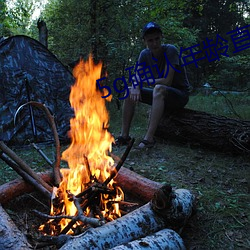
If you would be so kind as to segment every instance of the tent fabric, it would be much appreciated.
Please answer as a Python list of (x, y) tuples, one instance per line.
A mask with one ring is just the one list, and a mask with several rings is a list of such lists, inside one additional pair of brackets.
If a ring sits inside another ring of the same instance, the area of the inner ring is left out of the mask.
[(47, 118), (44, 112), (35, 107), (25, 105), (18, 113), (14, 122), (16, 112), (20, 106), (30, 101), (35, 101), (43, 104), (49, 109), (55, 120), (59, 137), (61, 141), (68, 139), (67, 133), (70, 128), (70, 119), (74, 114), (69, 102), (70, 87), (74, 82), (74, 78), (70, 71), (43, 45), (36, 40), (26, 36), (20, 35), (0, 40), (0, 139), (11, 144), (23, 144), (29, 142), (45, 142), (53, 139), (53, 134)]

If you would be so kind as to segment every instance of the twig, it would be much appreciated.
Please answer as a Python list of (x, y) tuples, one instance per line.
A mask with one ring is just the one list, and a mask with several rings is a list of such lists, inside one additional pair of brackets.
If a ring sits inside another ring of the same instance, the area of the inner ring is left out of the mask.
[(46, 155), (39, 147), (37, 147), (39, 146), (34, 143), (32, 143), (32, 145), (38, 152), (46, 161), (51, 167), (53, 167), (53, 163), (52, 162)]

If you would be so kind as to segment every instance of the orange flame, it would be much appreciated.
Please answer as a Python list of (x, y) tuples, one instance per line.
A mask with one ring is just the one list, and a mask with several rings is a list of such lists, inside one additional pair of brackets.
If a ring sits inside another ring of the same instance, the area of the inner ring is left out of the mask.
[[(76, 80), (71, 89), (70, 98), (71, 105), (76, 115), (70, 121), (71, 129), (69, 133), (72, 141), (70, 146), (62, 154), (62, 159), (68, 162), (70, 171), (62, 171), (63, 176), (63, 180), (60, 185), (59, 189), (63, 192), (64, 211), (59, 212), (73, 216), (78, 212), (74, 203), (68, 200), (67, 190), (76, 195), (85, 190), (93, 178), (102, 184), (109, 176), (114, 167), (114, 160), (109, 156), (114, 138), (108, 131), (109, 123), (109, 115), (105, 105), (106, 100), (111, 102), (111, 97), (107, 100), (107, 98), (101, 98), (108, 93), (102, 93), (97, 89), (96, 82), (101, 76), (102, 63), (94, 64), (91, 54), (89, 58), (85, 63), (82, 59), (74, 69), (73, 74)], [(123, 200), (123, 193), (121, 189), (118, 189), (118, 195), (113, 199)], [(105, 214), (106, 207), (105, 194), (101, 198), (104, 209), (101, 213)], [(116, 203), (113, 207), (115, 211), (113, 213), (120, 215), (119, 208)], [(60, 220), (65, 225), (61, 225), (61, 230), (68, 224), (68, 220)], [(108, 186), (112, 186), (113, 182), (112, 180)], [(55, 213), (52, 208), (51, 214)]]

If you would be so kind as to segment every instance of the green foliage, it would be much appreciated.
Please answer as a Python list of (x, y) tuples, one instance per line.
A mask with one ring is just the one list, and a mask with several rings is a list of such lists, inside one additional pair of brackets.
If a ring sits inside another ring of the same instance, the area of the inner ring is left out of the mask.
[(249, 53), (241, 54), (229, 57), (222, 57), (222, 58), (215, 69), (214, 72), (207, 77), (207, 81), (219, 88), (224, 88), (228, 90), (243, 90), (249, 87), (250, 85), (250, 71), (249, 73), (250, 63), (249, 59), (250, 57), (250, 51), (245, 51)]
[[(214, 0), (210, 1), (204, 0), (174, 0), (170, 1), (156, 0), (137, 1), (127, 0), (114, 1), (116, 0), (83, 1), (80, 3), (76, 0), (50, 0), (40, 17), (46, 22), (49, 32), (49, 49), (66, 65), (78, 59), (80, 55), (86, 58), (91, 52), (96, 61), (102, 60), (104, 67), (104, 71), (108, 71), (108, 78), (106, 84), (112, 85), (114, 80), (125, 75), (126, 79), (128, 74), (125, 69), (135, 65), (140, 51), (144, 46), (141, 36), (141, 30), (144, 24), (150, 21), (157, 21), (162, 27), (164, 36), (162, 42), (174, 44), (178, 47), (186, 48), (202, 42), (207, 38), (215, 40), (217, 33), (223, 37), (228, 31), (233, 30), (238, 25), (249, 23), (249, 13), (250, 5), (248, 0)], [(230, 43), (230, 58), (223, 58), (219, 61), (211, 63), (206, 60), (199, 61), (199, 69), (192, 65), (188, 66), (190, 79), (194, 87), (201, 85), (205, 81), (210, 81), (219, 87), (225, 87), (231, 89), (239, 87), (244, 88), (248, 86), (249, 80), (248, 66), (249, 50), (236, 56), (232, 53), (234, 44)], [(1, 32), (7, 34), (6, 29), (11, 31), (11, 34), (27, 34), (37, 39), (38, 33), (35, 20), (30, 19), (37, 4), (42, 5), (42, 1), (26, 0), (17, 0), (15, 7), (7, 13), (4, 4), (0, 12), (1, 24), (0, 28)]]

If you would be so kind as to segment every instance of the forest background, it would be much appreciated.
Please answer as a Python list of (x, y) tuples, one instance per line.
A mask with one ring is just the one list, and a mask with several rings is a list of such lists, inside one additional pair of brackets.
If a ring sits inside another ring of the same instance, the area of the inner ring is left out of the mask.
[[(11, 1), (1, 0), (0, 10), (0, 36), (6, 36), (23, 34), (38, 39), (37, 19), (40, 18), (46, 22), (49, 33), (48, 42), (48, 48), (67, 66), (82, 56), (86, 58), (91, 52), (96, 62), (102, 60), (104, 69), (109, 73), (106, 84), (111, 86), (116, 78), (128, 75), (127, 68), (135, 66), (140, 52), (144, 47), (141, 35), (141, 29), (148, 21), (155, 21), (162, 26), (164, 36), (163, 42), (173, 44), (184, 50), (182, 57), (191, 53), (188, 48), (192, 47), (193, 53), (197, 53), (196, 58), (205, 58), (196, 63), (191, 61), (193, 57), (189, 56), (189, 62), (188, 69), (190, 81), (195, 89), (201, 87), (207, 82), (216, 88), (242, 91), (249, 88), (250, 70), (249, 28), (250, 20), (250, 0), (176, 0), (166, 1), (148, 0), (144, 1), (104, 0), (89, 1), (65, 0), (19, 0)], [(246, 40), (241, 43), (243, 49), (237, 52), (229, 33), (243, 27), (247, 27), (242, 34), (246, 36)], [(214, 45), (219, 34), (221, 45), (211, 46), (211, 50), (218, 52), (219, 56), (218, 60), (209, 60), (205, 53), (204, 45), (208, 46), (208, 41)], [(223, 51), (219, 51), (226, 39), (228, 47), (227, 56), (223, 56)], [(120, 86), (121, 93), (123, 88)]]

